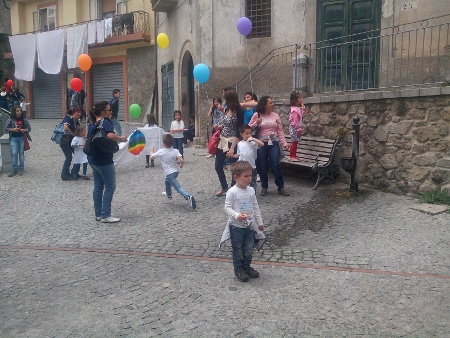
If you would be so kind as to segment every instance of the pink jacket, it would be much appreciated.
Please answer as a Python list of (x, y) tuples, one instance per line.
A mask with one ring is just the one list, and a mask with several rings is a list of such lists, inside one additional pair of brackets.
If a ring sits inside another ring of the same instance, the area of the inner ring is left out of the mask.
[[(287, 147), (288, 145), (285, 138), (281, 121), (279, 116), (276, 112), (272, 112), (269, 114), (265, 114), (261, 115), (262, 119), (262, 123), (259, 126), (260, 128), (258, 132), (258, 138), (262, 141), (267, 141), (270, 137), (270, 133), (275, 133), (276, 138), (280, 142), (282, 146)], [(254, 113), (248, 125), (253, 129), (258, 126), (257, 123), (258, 117), (259, 119), (258, 113)]]
[(302, 121), (303, 116), (307, 113), (304, 106), (299, 107), (295, 106), (291, 106), (290, 114), (289, 119), (290, 125), (295, 127), (297, 131), (301, 131)]

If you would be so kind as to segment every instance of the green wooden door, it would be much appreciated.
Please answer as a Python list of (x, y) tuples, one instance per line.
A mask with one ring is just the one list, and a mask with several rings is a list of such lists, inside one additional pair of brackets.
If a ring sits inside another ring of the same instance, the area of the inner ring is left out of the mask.
[(377, 76), (379, 57), (379, 35), (381, 0), (318, 0), (317, 21), (317, 48), (316, 52), (317, 62), (317, 80), (319, 92), (358, 90), (376, 88), (378, 84)]

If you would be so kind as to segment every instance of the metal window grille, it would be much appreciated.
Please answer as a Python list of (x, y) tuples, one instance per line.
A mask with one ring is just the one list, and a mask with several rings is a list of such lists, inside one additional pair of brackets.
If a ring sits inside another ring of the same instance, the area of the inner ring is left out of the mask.
[(170, 130), (170, 125), (173, 119), (174, 101), (174, 65), (173, 61), (161, 66), (162, 91), (162, 128), (166, 130)]
[(247, 34), (247, 38), (252, 38), (271, 37), (271, 0), (246, 0), (246, 17), (248, 17), (252, 23), (252, 30), (248, 36)]

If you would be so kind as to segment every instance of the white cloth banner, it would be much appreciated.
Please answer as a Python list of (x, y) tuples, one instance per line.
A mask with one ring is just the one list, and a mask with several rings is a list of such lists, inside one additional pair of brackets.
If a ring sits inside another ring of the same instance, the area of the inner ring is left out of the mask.
[(95, 21), (90, 21), (88, 24), (88, 44), (92, 44), (96, 43), (96, 37), (97, 31), (96, 33), (97, 25)]
[(112, 18), (108, 18), (106, 19), (105, 20), (105, 38), (112, 36)]
[(105, 31), (104, 20), (101, 20), (96, 22), (97, 28), (97, 43), (103, 43), (104, 41), (105, 36), (104, 35)]
[(87, 37), (87, 25), (85, 24), (75, 26), (66, 28), (66, 34), (67, 56), (67, 67), (70, 69), (78, 67), (77, 60), (80, 55), (84, 53), (86, 54), (88, 50)]
[(65, 43), (65, 29), (59, 29), (51, 31), (39, 33), (37, 35), (37, 45), (38, 61), (38, 65), (45, 73), (50, 74), (59, 74), (61, 70), (63, 61)]
[(145, 137), (146, 144), (144, 148), (139, 155), (135, 155), (131, 154), (128, 150), (129, 142), (123, 142), (119, 144), (119, 151), (114, 154), (114, 163), (115, 165), (127, 163), (136, 158), (142, 156), (149, 155), (152, 147), (154, 148), (155, 152), (162, 147), (162, 137), (165, 132), (162, 128), (158, 127), (143, 127), (137, 128)]
[(36, 34), (28, 34), (24, 35), (9, 36), (9, 40), (14, 60), (15, 70), (14, 76), (18, 80), (33, 81), (35, 73), (36, 47)]

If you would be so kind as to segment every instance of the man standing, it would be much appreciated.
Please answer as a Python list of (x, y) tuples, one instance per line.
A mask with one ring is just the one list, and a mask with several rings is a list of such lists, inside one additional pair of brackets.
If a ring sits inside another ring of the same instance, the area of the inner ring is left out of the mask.
[(112, 93), (114, 95), (113, 96), (109, 102), (110, 108), (112, 113), (112, 117), (111, 120), (116, 133), (118, 136), (122, 136), (122, 132), (121, 128), (120, 123), (118, 120), (119, 101), (120, 97), (120, 90), (118, 89), (114, 89)]

